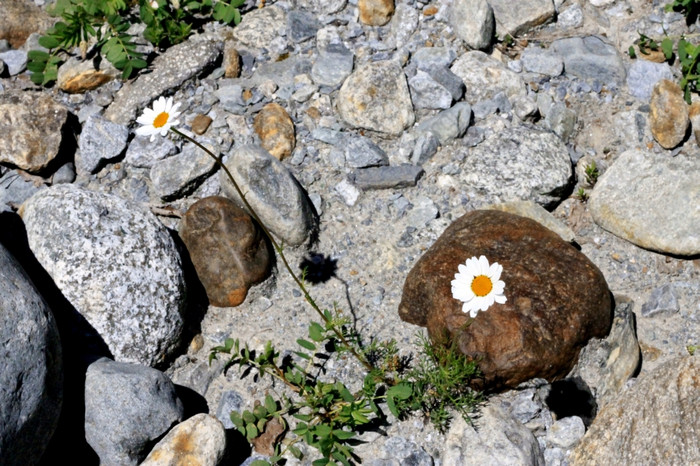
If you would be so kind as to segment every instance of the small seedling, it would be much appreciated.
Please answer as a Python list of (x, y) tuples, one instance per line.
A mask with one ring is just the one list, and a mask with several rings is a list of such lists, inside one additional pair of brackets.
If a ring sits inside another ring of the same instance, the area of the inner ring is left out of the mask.
[(698, 346), (696, 345), (688, 345), (687, 344), (686, 349), (689, 354), (689, 355), (694, 356), (695, 353), (698, 348)]
[(594, 187), (598, 179), (599, 175), (599, 171), (594, 160), (592, 160), (585, 168), (585, 175), (587, 183)]
[(581, 202), (585, 203), (589, 200), (589, 196), (583, 187), (579, 188), (576, 194), (576, 196)]

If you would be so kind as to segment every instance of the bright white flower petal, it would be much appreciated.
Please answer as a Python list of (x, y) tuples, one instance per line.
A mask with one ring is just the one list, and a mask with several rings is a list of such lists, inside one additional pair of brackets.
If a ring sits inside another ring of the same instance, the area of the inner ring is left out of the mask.
[(136, 135), (147, 136), (151, 136), (151, 141), (154, 141), (156, 135), (166, 136), (169, 130), (174, 126), (178, 125), (180, 121), (176, 118), (182, 113), (176, 110), (180, 107), (180, 103), (173, 104), (173, 97), (166, 98), (162, 96), (153, 102), (153, 107), (144, 109), (142, 115), (138, 117), (136, 121), (143, 126), (136, 130)]
[(469, 314), (473, 318), (480, 312), (485, 311), (495, 303), (504, 304), (507, 299), (504, 294), (505, 282), (500, 279), (503, 268), (499, 263), (489, 264), (488, 259), (483, 255), (478, 258), (474, 257), (468, 258), (464, 264), (460, 264), (454, 278), (451, 282), (451, 290), (454, 298), (463, 302), (462, 311)]

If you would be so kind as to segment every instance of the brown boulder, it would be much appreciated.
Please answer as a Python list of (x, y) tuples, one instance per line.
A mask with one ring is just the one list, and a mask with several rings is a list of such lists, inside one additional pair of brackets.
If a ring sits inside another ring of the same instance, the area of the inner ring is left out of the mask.
[(188, 209), (182, 220), (181, 236), (189, 252), (193, 264), (209, 298), (210, 304), (220, 307), (231, 307), (239, 305), (244, 301), (250, 286), (260, 282), (269, 276), (271, 267), (271, 252), (265, 237), (249, 215), (227, 198), (214, 196), (199, 200)]
[[(534, 377), (540, 377), (552, 381), (565, 376), (576, 362), (580, 350), (590, 338), (607, 336), (611, 325), (611, 295), (602, 273), (581, 252), (554, 233), (533, 220), (505, 212), (489, 210), (480, 210), (468, 213), (454, 222), (419, 260), (407, 276), (399, 309), (402, 320), (426, 327), (433, 342), (444, 341), (445, 336), (454, 341), (463, 353), (479, 361), (483, 379), (476, 382), (475, 387), (483, 389), (497, 389), (515, 386)], [(505, 304), (495, 303), (484, 312), (479, 312), (473, 321), (462, 310), (462, 302), (452, 297), (451, 284), (459, 265), (471, 257), (485, 255), (490, 263), (497, 262), (504, 268), (500, 279), (505, 281)]]
[(262, 146), (272, 155), (279, 160), (281, 160), (290, 155), (295, 146), (295, 134), (294, 125), (288, 113), (283, 107), (276, 103), (269, 103), (257, 114), (254, 120), (254, 129), (260, 138)]

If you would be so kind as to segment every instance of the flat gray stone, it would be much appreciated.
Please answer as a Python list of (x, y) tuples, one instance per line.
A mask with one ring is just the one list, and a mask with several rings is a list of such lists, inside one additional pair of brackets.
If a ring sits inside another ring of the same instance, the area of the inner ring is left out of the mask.
[(405, 129), (412, 125), (415, 119), (409, 91), (405, 76), (398, 64), (392, 61), (370, 62), (355, 71), (344, 82), (337, 96), (337, 108), (341, 118), (350, 125), (394, 135), (398, 135)]
[(356, 170), (351, 174), (351, 180), (359, 189), (379, 189), (400, 188), (412, 186), (416, 185), (417, 181), (424, 172), (419, 166), (408, 165), (376, 167), (365, 168)]
[(500, 61), (480, 51), (472, 51), (464, 54), (455, 61), (450, 69), (454, 74), (461, 78), (466, 87), (464, 100), (472, 104), (482, 100), (491, 98), (500, 92), (505, 92), (509, 99), (519, 96), (526, 96), (525, 83), (518, 74), (510, 70)]
[(2, 360), (0, 371), (0, 448), (2, 454), (2, 465), (21, 466), (38, 463), (56, 427), (61, 409), (63, 393), (63, 370), (62, 349), (56, 323), (50, 310), (20, 265), (0, 243), (0, 343), (0, 356)]
[(386, 165), (389, 165), (389, 159), (386, 153), (375, 143), (369, 138), (362, 136), (346, 136), (342, 141), (342, 148), (344, 151), (346, 165), (352, 168), (361, 168)]
[(184, 275), (178, 250), (168, 231), (152, 213), (141, 206), (112, 195), (89, 191), (71, 184), (62, 184), (40, 191), (25, 202), (19, 212), (26, 226), (28, 242), (35, 256), (66, 298), (102, 337), (114, 357), (122, 361), (154, 365), (166, 358), (180, 343), (186, 299)]
[(25, 70), (28, 60), (27, 51), (21, 50), (9, 50), (4, 52), (0, 52), (0, 61), (4, 62), (10, 76), (14, 76), (19, 74)]
[(443, 145), (449, 141), (462, 136), (467, 130), (471, 122), (472, 112), (471, 106), (465, 102), (459, 102), (451, 108), (443, 111), (432, 117), (422, 121), (416, 128), (416, 133), (420, 134), (427, 132), (433, 133)]
[(342, 44), (331, 44), (319, 51), (319, 55), (313, 65), (311, 72), (311, 76), (316, 84), (333, 88), (340, 86), (351, 73), (353, 69), (354, 57), (353, 53)]
[(115, 362), (104, 357), (89, 365), (85, 378), (85, 438), (100, 458), (100, 465), (137, 465), (147, 456), (153, 443), (183, 418), (184, 411), (182, 403), (176, 394), (174, 385), (166, 375), (159, 371), (145, 366)]
[(408, 80), (413, 104), (415, 108), (426, 109), (446, 109), (450, 107), (453, 100), (451, 92), (442, 85), (434, 80), (432, 76), (424, 71), (418, 70), (416, 74)]
[(419, 23), (420, 12), (412, 5), (401, 2), (395, 2), (395, 10), (390, 23), (390, 32), (388, 38), (398, 50), (410, 44), (413, 35), (418, 27)]
[(594, 220), (598, 225), (616, 235), (641, 247), (661, 252), (689, 256), (700, 254), (700, 159), (682, 154), (672, 157), (665, 154), (656, 154), (635, 149), (623, 152), (599, 179), (592, 192), (589, 207)]
[(0, 179), (0, 212), (14, 212), (23, 202), (41, 189), (45, 189), (46, 185), (42, 184), (37, 185), (32, 181), (23, 177), (16, 170), (12, 170), (6, 172)]
[(551, 0), (518, 0), (516, 7), (511, 0), (488, 0), (493, 9), (496, 23), (496, 34), (500, 39), (508, 35), (515, 37), (524, 33), (535, 27), (545, 23), (553, 19), (555, 12), (554, 2)]
[(564, 59), (565, 73), (589, 81), (597, 81), (604, 86), (612, 84), (619, 87), (625, 82), (626, 72), (624, 64), (615, 47), (596, 36), (586, 36), (584, 37), (574, 37), (556, 40), (551, 44), (550, 49)]
[(652, 290), (651, 295), (648, 301), (642, 305), (641, 312), (642, 316), (647, 317), (653, 316), (659, 314), (671, 314), (676, 313), (681, 309), (675, 291), (673, 284), (666, 284)]
[[(203, 181), (214, 173), (218, 167), (215, 160), (196, 145), (190, 143), (185, 145), (180, 153), (174, 156), (155, 162), (150, 171), (150, 175), (156, 194), (164, 200), (171, 200), (180, 198), (194, 191)], [(199, 142), (216, 154), (220, 153), (218, 148), (211, 144), (207, 144), (206, 141), (200, 140)]]
[(116, 94), (112, 103), (105, 111), (105, 118), (116, 123), (127, 125), (134, 123), (140, 111), (154, 100), (178, 87), (185, 81), (198, 74), (204, 69), (214, 63), (221, 54), (223, 49), (223, 43), (191, 39), (171, 47), (165, 52), (154, 60), (151, 66), (152, 72), (140, 75), (134, 80), (124, 85)]
[[(245, 195), (248, 202), (268, 229), (287, 245), (298, 246), (308, 240), (311, 234), (317, 227), (317, 222), (308, 198), (296, 179), (289, 171), (284, 164), (275, 158), (262, 148), (255, 145), (244, 145), (234, 149), (225, 164)], [(220, 181), (224, 194), (245, 209), (244, 205), (238, 193), (224, 171), (220, 171)]]
[(652, 91), (657, 82), (663, 79), (674, 80), (673, 74), (670, 66), (666, 63), (656, 63), (643, 59), (639, 59), (632, 62), (627, 75), (627, 84), (630, 94), (647, 103), (651, 97)]
[(150, 168), (159, 161), (164, 159), (177, 153), (177, 147), (169, 138), (155, 138), (154, 141), (150, 141), (150, 137), (146, 137), (136, 136), (129, 144), (125, 156), (125, 162), (128, 164), (138, 168)]
[(423, 47), (416, 50), (411, 57), (411, 63), (416, 63), (417, 69), (429, 72), (437, 68), (447, 68), (452, 65), (456, 58), (456, 53), (453, 48), (445, 47)]
[(529, 72), (537, 73), (553, 77), (558, 76), (563, 72), (564, 66), (563, 59), (558, 55), (547, 49), (543, 49), (538, 45), (533, 45), (526, 48), (521, 55), (520, 59), (525, 70)]
[(91, 116), (84, 124), (78, 140), (78, 146), (79, 150), (76, 154), (75, 160), (78, 171), (84, 173), (96, 173), (105, 163), (114, 159), (122, 153), (126, 147), (129, 134), (127, 126), (114, 123), (99, 116)]
[(460, 177), (466, 189), (474, 190), (487, 202), (503, 202), (521, 200), (530, 200), (545, 207), (552, 206), (561, 201), (572, 181), (573, 173), (567, 148), (554, 133), (532, 127), (518, 126), (505, 129), (492, 135), (468, 152), (462, 166)]

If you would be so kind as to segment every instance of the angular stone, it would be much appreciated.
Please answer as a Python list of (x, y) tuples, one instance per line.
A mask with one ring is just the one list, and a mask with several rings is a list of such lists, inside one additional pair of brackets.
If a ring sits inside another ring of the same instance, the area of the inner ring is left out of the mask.
[(215, 196), (202, 199), (193, 204), (182, 218), (180, 234), (187, 248), (199, 278), (205, 289), (211, 305), (222, 307), (234, 307), (243, 302), (251, 285), (261, 282), (270, 275), (272, 254), (269, 248), (265, 237), (249, 215), (227, 198)]
[(119, 76), (120, 72), (107, 60), (102, 60), (97, 68), (93, 60), (87, 60), (83, 61), (71, 56), (59, 69), (57, 76), (56, 85), (65, 92), (70, 93), (83, 93), (90, 90), (95, 89)]
[(494, 13), (492, 8), (486, 0), (454, 0), (449, 13), (449, 23), (455, 32), (465, 43), (469, 48), (477, 50), (487, 48), (490, 44), (494, 34), (495, 26)]
[(266, 105), (256, 116), (254, 120), (254, 129), (260, 138), (262, 147), (279, 160), (282, 160), (290, 155), (294, 149), (295, 145), (295, 130), (294, 125), (289, 115), (285, 109), (278, 104), (273, 102)]
[(7, 71), (11, 77), (17, 75), (26, 69), (28, 59), (27, 52), (23, 50), (9, 50), (4, 52), (0, 52), (0, 59), (6, 66)]
[[(225, 164), (245, 195), (247, 200), (266, 227), (287, 245), (298, 246), (308, 240), (313, 230), (317, 229), (317, 221), (308, 198), (296, 179), (283, 164), (262, 148), (253, 144), (236, 147)], [(226, 196), (244, 208), (242, 200), (224, 171), (221, 171), (220, 180), (222, 189)]]
[(513, 201), (509, 202), (487, 206), (491, 210), (498, 210), (529, 218), (538, 222), (543, 226), (556, 233), (566, 242), (572, 242), (575, 238), (574, 232), (565, 224), (537, 203), (530, 201)]
[(389, 159), (386, 153), (375, 143), (369, 138), (362, 136), (346, 136), (343, 141), (343, 146), (345, 158), (345, 164), (350, 167), (355, 168), (363, 168), (375, 166), (389, 165)]
[(496, 23), (496, 33), (500, 39), (508, 35), (515, 37), (524, 33), (535, 27), (550, 21), (555, 16), (555, 9), (553, 0), (519, 0), (515, 9), (511, 0), (489, 0), (494, 12)]
[(524, 69), (529, 72), (537, 73), (553, 77), (558, 76), (564, 71), (564, 64), (562, 58), (558, 55), (547, 49), (543, 49), (537, 45), (533, 45), (526, 48), (521, 55), (521, 61)]
[(666, 63), (654, 63), (647, 60), (634, 60), (629, 68), (627, 76), (627, 84), (630, 94), (645, 102), (651, 98), (652, 92), (656, 84), (662, 79), (673, 80), (673, 74), (670, 66)]
[(204, 134), (207, 130), (212, 122), (212, 118), (206, 115), (202, 114), (197, 114), (190, 122), (190, 126), (192, 130), (195, 134), (200, 135)]
[(667, 149), (672, 149), (682, 143), (685, 138), (690, 121), (688, 111), (688, 107), (683, 98), (683, 93), (679, 85), (667, 79), (662, 79), (654, 87), (651, 96), (649, 121), (652, 134), (657, 142), (663, 147)]
[(21, 47), (32, 33), (43, 32), (56, 21), (32, 2), (28, 2), (24, 0), (2, 0), (0, 3), (0, 11), (2, 9), (3, 19), (0, 23), (0, 39), (7, 40), (14, 49)]
[(249, 46), (257, 48), (265, 48), (269, 47), (271, 41), (280, 36), (280, 32), (283, 32), (286, 24), (286, 11), (275, 5), (269, 5), (264, 8), (254, 9), (242, 16), (242, 21), (233, 29), (233, 37), (242, 43)]
[(439, 141), (443, 145), (453, 139), (463, 136), (471, 122), (472, 114), (471, 106), (465, 102), (458, 102), (451, 108), (443, 111), (432, 117), (424, 120), (417, 126), (416, 132), (420, 134), (429, 132), (435, 135)]
[(76, 155), (75, 159), (77, 168), (79, 172), (88, 173), (95, 173), (107, 162), (119, 156), (126, 149), (129, 131), (126, 126), (114, 123), (96, 115), (89, 118), (84, 125), (78, 141), (79, 152)]
[(171, 426), (182, 420), (184, 412), (183, 406), (175, 391), (175, 387), (168, 377), (160, 371), (140, 365), (115, 362), (103, 357), (89, 366), (85, 378), (85, 436), (88, 443), (95, 451), (100, 458), (100, 465), (137, 465), (146, 457), (152, 444), (169, 430)]
[[(164, 200), (173, 200), (184, 196), (195, 190), (203, 181), (214, 173), (218, 166), (212, 157), (194, 144), (190, 143), (185, 145), (179, 154), (154, 163), (150, 171), (150, 176), (157, 194)], [(204, 141), (199, 141), (215, 154), (218, 154), (218, 150), (212, 144), (208, 144)]]
[(315, 36), (321, 25), (315, 15), (308, 11), (300, 10), (291, 10), (287, 15), (287, 29), (290, 40), (295, 43), (303, 42), (304, 41)]
[(546, 438), (549, 444), (562, 449), (569, 449), (577, 445), (585, 433), (585, 426), (583, 420), (577, 416), (569, 416), (555, 421), (548, 431)]
[(399, 65), (392, 61), (368, 63), (355, 71), (346, 79), (339, 92), (337, 99), (337, 105), (340, 116), (350, 125), (394, 135), (398, 135), (405, 129), (414, 123), (415, 117), (405, 76)]
[(0, 334), (2, 365), (0, 369), (0, 446), (3, 465), (18, 466), (38, 463), (57, 425), (63, 398), (63, 361), (61, 344), (56, 323), (50, 310), (20, 265), (0, 243)]
[(697, 157), (680, 154), (675, 157), (637, 150), (629, 150), (620, 155), (610, 167), (598, 180), (592, 192), (588, 205), (594, 220), (598, 225), (616, 235), (641, 247), (661, 252), (687, 256), (700, 255), (700, 212), (697, 207), (700, 203), (700, 161)]
[(556, 40), (550, 45), (550, 50), (556, 53), (563, 59), (566, 74), (575, 76), (588, 81), (597, 81), (601, 84), (621, 86), (625, 82), (626, 70), (623, 62), (616, 48), (599, 37), (595, 36), (586, 36), (584, 37), (573, 37)]
[(177, 146), (167, 138), (157, 138), (150, 142), (150, 137), (145, 137), (137, 136), (130, 142), (125, 155), (125, 162), (135, 167), (144, 168), (150, 168), (157, 162), (165, 158), (176, 154), (178, 150)]
[(450, 67), (456, 58), (456, 53), (453, 48), (443, 47), (423, 47), (416, 50), (411, 57), (411, 63), (415, 63), (417, 68), (424, 71), (429, 72), (437, 68), (446, 68)]
[(62, 294), (102, 337), (113, 355), (120, 360), (155, 365), (167, 357), (178, 347), (183, 329), (183, 316), (186, 305), (186, 287), (180, 258), (176, 245), (165, 227), (151, 212), (136, 204), (111, 195), (89, 191), (72, 184), (62, 184), (40, 191), (25, 202), (19, 210), (26, 227), (29, 246), (39, 262), (51, 277)]
[(492, 135), (473, 148), (468, 150), (468, 155), (462, 163), (460, 179), (464, 184), (480, 194), (483, 200), (492, 203), (525, 200), (533, 201), (545, 207), (553, 206), (562, 200), (573, 180), (573, 172), (567, 148), (558, 136), (553, 133), (526, 126), (512, 126)]
[(424, 171), (418, 166), (405, 164), (407, 165), (376, 167), (358, 169), (351, 174), (351, 180), (359, 189), (377, 189), (400, 188), (417, 185), (417, 180), (423, 175)]
[(642, 305), (641, 312), (642, 316), (647, 317), (653, 316), (659, 314), (670, 314), (677, 313), (680, 309), (679, 303), (673, 285), (669, 284), (666, 284), (651, 291), (651, 295), (648, 301)]
[(362, 23), (371, 26), (380, 26), (384, 25), (390, 21), (395, 9), (394, 0), (358, 0), (359, 18)]
[(452, 96), (449, 90), (433, 79), (430, 74), (420, 70), (418, 70), (416, 74), (408, 80), (411, 91), (412, 102), (415, 108), (434, 109), (446, 109), (450, 107), (452, 103)]
[(450, 69), (454, 74), (461, 78), (466, 87), (465, 100), (472, 104), (482, 100), (491, 98), (500, 92), (505, 92), (509, 99), (519, 96), (526, 96), (525, 83), (518, 74), (510, 70), (500, 61), (480, 51), (472, 51), (464, 54), (455, 61)]
[(61, 146), (63, 136), (62, 131), (68, 120), (68, 112), (66, 108), (57, 103), (46, 94), (23, 91), (7, 91), (0, 94), (0, 162), (9, 163), (21, 169), (34, 173), (38, 172), (47, 166), (57, 155)]
[(414, 148), (411, 157), (411, 162), (415, 165), (422, 165), (431, 159), (433, 155), (437, 152), (440, 142), (436, 135), (431, 131), (420, 133), (420, 134), (416, 139)]
[(396, 48), (400, 50), (411, 42), (411, 38), (417, 29), (419, 22), (419, 11), (412, 5), (407, 4), (403, 2), (399, 2), (396, 6), (390, 26), (390, 31), (388, 36), (388, 40), (393, 42)]
[(588, 432), (569, 458), (572, 465), (644, 464), (700, 464), (700, 438), (696, 432), (697, 421), (700, 417), (700, 399), (697, 395), (700, 391), (700, 357), (685, 356), (670, 360), (650, 372), (641, 375), (633, 385), (602, 409), (591, 425)]
[(313, 65), (311, 75), (315, 83), (322, 86), (327, 86), (335, 89), (342, 84), (351, 73), (353, 69), (354, 57), (353, 53), (341, 43), (332, 43), (325, 47), (319, 49), (319, 55)]
[[(462, 352), (478, 361), (484, 378), (473, 383), (485, 389), (501, 389), (515, 386), (536, 376), (551, 381), (564, 377), (571, 369), (582, 347), (593, 337), (603, 337), (609, 332), (611, 321), (611, 296), (602, 273), (581, 253), (554, 233), (532, 220), (504, 212), (483, 210), (469, 212), (454, 222), (419, 260), (407, 276), (398, 313), (402, 320), (426, 327), (433, 342), (446, 338), (455, 342)], [(485, 255), (490, 263), (497, 262), (503, 266), (501, 278), (505, 283), (506, 303), (493, 305), (473, 319), (462, 312), (462, 302), (453, 298), (450, 284), (460, 265), (471, 257)]]
[(223, 42), (197, 41), (191, 39), (173, 46), (154, 60), (151, 66), (152, 72), (140, 75), (134, 80), (124, 85), (116, 94), (112, 104), (105, 110), (105, 118), (117, 123), (128, 125), (132, 124), (137, 117), (137, 113), (157, 98), (180, 86), (184, 81), (198, 74), (207, 67), (212, 65), (222, 53)]
[(241, 68), (241, 58), (234, 41), (226, 41), (223, 54), (224, 78), (237, 78), (240, 76)]
[(213, 416), (202, 413), (196, 415), (177, 425), (158, 443), (140, 466), (182, 466), (186, 465), (209, 466), (215, 466), (221, 464), (226, 450), (226, 432), (222, 423)]

